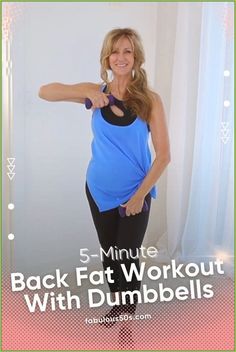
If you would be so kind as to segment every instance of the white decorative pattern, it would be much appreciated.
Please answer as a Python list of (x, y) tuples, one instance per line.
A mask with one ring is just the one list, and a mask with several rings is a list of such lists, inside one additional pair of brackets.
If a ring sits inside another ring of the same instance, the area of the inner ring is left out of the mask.
[(7, 160), (9, 164), (7, 166), (9, 172), (7, 172), (7, 174), (10, 180), (12, 180), (14, 178), (15, 174), (15, 172), (13, 172), (15, 168), (15, 163), (14, 165), (15, 159), (16, 158), (7, 158)]

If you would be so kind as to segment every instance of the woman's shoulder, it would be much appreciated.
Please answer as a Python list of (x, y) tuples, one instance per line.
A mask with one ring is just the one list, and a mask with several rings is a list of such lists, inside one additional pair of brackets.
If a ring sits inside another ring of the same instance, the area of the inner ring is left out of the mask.
[(161, 102), (161, 98), (160, 94), (153, 90), (150, 90), (150, 95), (153, 101), (158, 102), (158, 101)]
[(150, 91), (150, 95), (152, 102), (152, 110), (154, 110), (159, 109), (163, 107), (163, 104), (162, 99), (159, 93), (155, 91), (151, 90)]
[(103, 82), (96, 83), (92, 82), (89, 82), (95, 87), (93, 88), (98, 88), (96, 89), (101, 90), (101, 88), (105, 86)]
[(103, 92), (105, 91), (107, 87), (106, 83), (102, 82), (96, 83), (90, 82), (93, 86), (94, 88), (98, 90)]

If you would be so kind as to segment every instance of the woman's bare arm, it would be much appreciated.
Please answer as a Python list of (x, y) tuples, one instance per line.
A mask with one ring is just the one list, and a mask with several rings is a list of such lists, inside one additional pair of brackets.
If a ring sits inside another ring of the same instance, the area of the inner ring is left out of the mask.
[(150, 169), (137, 191), (129, 201), (122, 206), (126, 206), (126, 215), (136, 214), (140, 212), (142, 208), (145, 196), (149, 193), (151, 189), (155, 184), (163, 172), (170, 161), (170, 150), (168, 133), (166, 123), (165, 113), (161, 99), (159, 95), (155, 94), (153, 102), (153, 107), (151, 116), (151, 120), (149, 124), (151, 133), (152, 140), (156, 156)]
[(98, 108), (108, 104), (109, 102), (106, 94), (100, 91), (100, 84), (90, 83), (88, 82), (69, 85), (56, 82), (45, 85), (41, 86), (39, 92), (39, 97), (45, 100), (52, 102), (64, 101), (68, 101), (80, 103), (84, 103), (86, 98), (89, 98), (92, 102), (94, 108)]

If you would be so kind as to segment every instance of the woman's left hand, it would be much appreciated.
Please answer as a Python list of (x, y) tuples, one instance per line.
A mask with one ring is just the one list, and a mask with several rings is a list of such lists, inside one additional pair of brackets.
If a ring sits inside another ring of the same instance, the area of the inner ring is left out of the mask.
[(125, 203), (120, 205), (122, 207), (126, 208), (126, 216), (135, 215), (141, 213), (143, 206), (144, 202), (144, 198), (139, 198), (135, 196), (132, 196), (129, 201)]

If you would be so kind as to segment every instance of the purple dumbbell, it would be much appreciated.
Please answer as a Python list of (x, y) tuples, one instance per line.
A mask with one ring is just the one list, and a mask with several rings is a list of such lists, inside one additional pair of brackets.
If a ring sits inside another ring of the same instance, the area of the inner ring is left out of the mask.
[[(86, 98), (85, 101), (85, 105), (86, 109), (90, 109), (92, 107), (92, 103), (90, 99), (88, 98)], [(110, 106), (115, 105), (115, 100), (114, 96), (110, 95), (108, 95), (109, 103)]]
[[(121, 206), (119, 206), (118, 211), (119, 209), (119, 214), (122, 218), (126, 216), (126, 208)], [(145, 199), (143, 206), (142, 211), (143, 212), (147, 212), (149, 209), (148, 204)]]

